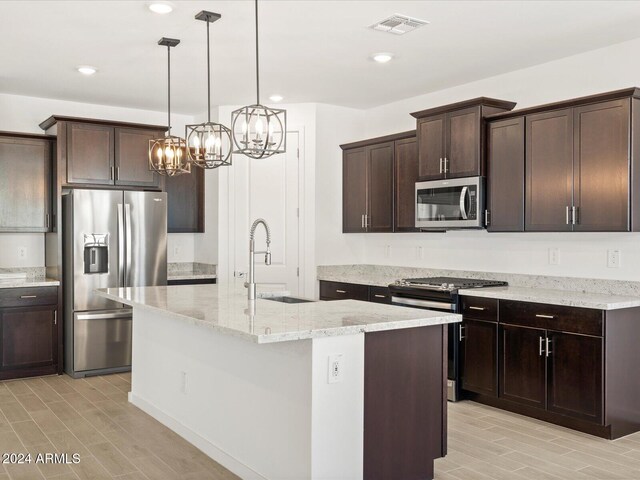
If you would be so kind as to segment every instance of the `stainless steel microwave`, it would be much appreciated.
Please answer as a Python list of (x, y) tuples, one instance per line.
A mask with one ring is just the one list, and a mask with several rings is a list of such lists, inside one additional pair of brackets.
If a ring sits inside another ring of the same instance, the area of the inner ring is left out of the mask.
[(483, 228), (484, 194), (485, 177), (469, 177), (463, 178), (417, 182), (415, 186), (415, 224), (416, 228), (440, 230), (468, 228)]

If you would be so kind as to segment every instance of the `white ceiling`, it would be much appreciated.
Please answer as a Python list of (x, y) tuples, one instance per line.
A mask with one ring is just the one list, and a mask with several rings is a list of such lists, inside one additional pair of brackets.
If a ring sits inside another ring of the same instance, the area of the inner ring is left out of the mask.
[[(260, 5), (262, 101), (275, 92), (283, 95), (286, 103), (319, 102), (363, 108), (370, 107), (464, 83), (639, 37), (640, 2), (594, 1), (292, 1), (262, 0)], [(244, 104), (255, 101), (253, 1), (174, 1), (175, 12), (162, 16), (149, 12), (145, 1), (0, 1), (0, 92), (156, 110), (166, 109), (166, 49), (155, 44), (162, 35), (183, 40), (172, 52), (172, 104), (175, 112), (199, 115), (206, 109), (206, 25), (192, 18), (202, 9), (221, 13), (223, 18), (211, 26), (213, 45), (213, 104)], [(370, 30), (365, 27), (396, 12), (431, 21), (430, 25), (401, 36)], [(370, 54), (382, 51), (395, 53), (395, 60), (380, 66), (369, 59)], [(87, 63), (100, 69), (94, 77), (83, 77), (74, 68)]]

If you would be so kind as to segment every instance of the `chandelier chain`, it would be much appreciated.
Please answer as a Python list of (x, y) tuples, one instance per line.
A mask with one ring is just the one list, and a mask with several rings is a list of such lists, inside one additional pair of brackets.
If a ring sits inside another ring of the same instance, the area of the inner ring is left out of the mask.
[(256, 76), (257, 96), (257, 100), (256, 104), (260, 105), (260, 92), (259, 69), (259, 53), (258, 30), (258, 0), (255, 0), (255, 34), (256, 42), (255, 40), (256, 52)]
[(171, 68), (170, 55), (171, 47), (167, 46), (168, 57), (167, 55), (168, 62), (168, 89), (167, 93), (168, 103), (168, 135), (172, 134), (171, 133), (171, 94), (170, 96), (171, 88)]
[(211, 78), (210, 55), (210, 36), (209, 29), (210, 22), (208, 21), (206, 22), (207, 32), (207, 74), (208, 82), (207, 80), (208, 90), (207, 94), (208, 98), (208, 122), (211, 122)]

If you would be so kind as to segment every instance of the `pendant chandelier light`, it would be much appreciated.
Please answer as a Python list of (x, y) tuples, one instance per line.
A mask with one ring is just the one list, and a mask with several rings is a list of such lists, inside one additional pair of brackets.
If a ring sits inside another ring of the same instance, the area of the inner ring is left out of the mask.
[(260, 104), (259, 63), (258, 36), (258, 0), (255, 0), (256, 68), (257, 104), (246, 106), (232, 112), (232, 122), (233, 142), (235, 146), (233, 153), (243, 154), (255, 159), (267, 158), (273, 155), (286, 152), (286, 111), (282, 109), (273, 109)]
[(158, 45), (167, 46), (168, 70), (168, 130), (164, 137), (149, 140), (149, 169), (162, 175), (173, 176), (190, 173), (190, 165), (187, 161), (186, 154), (185, 141), (181, 137), (171, 136), (171, 112), (170, 107), (171, 103), (170, 66), (170, 50), (179, 44), (181, 40), (162, 37), (158, 42)]
[(231, 165), (231, 156), (232, 142), (230, 129), (223, 125), (211, 121), (211, 78), (210, 55), (209, 24), (221, 18), (220, 14), (207, 11), (202, 11), (196, 15), (194, 19), (205, 21), (207, 25), (207, 74), (208, 88), (207, 92), (208, 110), (207, 122), (199, 124), (186, 126), (185, 135), (187, 146), (188, 161), (201, 168), (210, 169)]

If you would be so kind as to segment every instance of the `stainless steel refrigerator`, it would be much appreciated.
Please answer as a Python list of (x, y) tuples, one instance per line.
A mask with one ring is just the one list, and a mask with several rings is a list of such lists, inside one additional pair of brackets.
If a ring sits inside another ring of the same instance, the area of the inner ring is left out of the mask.
[(157, 192), (73, 189), (63, 195), (63, 274), (65, 317), (65, 371), (74, 377), (130, 370), (131, 364), (132, 310), (122, 304), (93, 294), (97, 288), (166, 285), (167, 275), (167, 193)]

